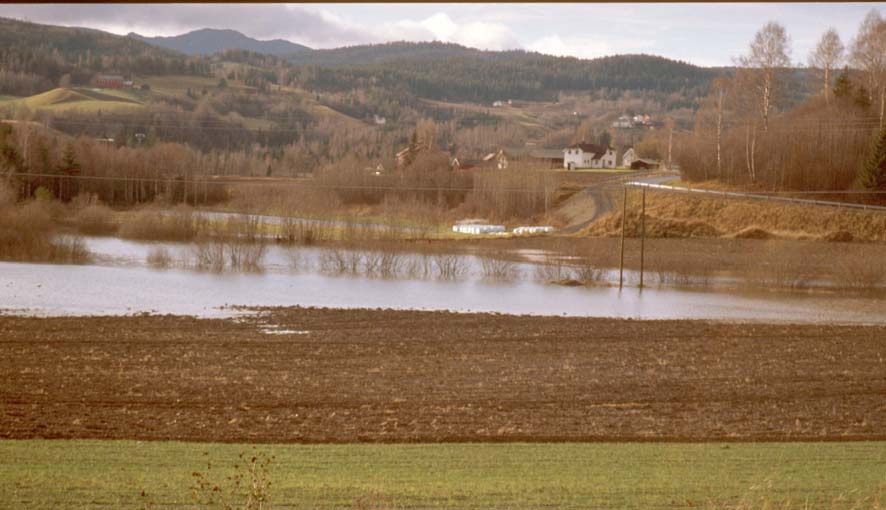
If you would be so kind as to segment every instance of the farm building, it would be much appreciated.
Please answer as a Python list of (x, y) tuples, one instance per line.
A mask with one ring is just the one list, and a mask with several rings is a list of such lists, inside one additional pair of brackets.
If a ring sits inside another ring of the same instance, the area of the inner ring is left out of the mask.
[(631, 163), (630, 168), (636, 170), (642, 170), (657, 169), (661, 167), (660, 162), (654, 160), (644, 159), (636, 159)]
[(564, 154), (564, 160), (563, 167), (569, 170), (588, 168), (616, 168), (616, 155), (613, 149), (599, 145), (581, 142), (583, 143), (574, 144), (562, 150)]
[(628, 148), (624, 153), (622, 157), (622, 166), (626, 168), (630, 168), (633, 162), (638, 159), (635, 152), (633, 148)]
[(513, 161), (520, 160), (543, 164), (548, 168), (563, 168), (563, 151), (560, 149), (538, 149), (523, 147), (521, 148), (506, 148), (502, 150), (502, 156), (508, 161)]
[(94, 79), (95, 86), (103, 88), (123, 88), (125, 84), (124, 77), (119, 75), (108, 75), (100, 74)]
[(498, 151), (490, 153), (483, 157), (482, 160), (484, 166), (493, 166), (498, 169), (502, 170), (508, 168), (508, 159), (503, 149)]

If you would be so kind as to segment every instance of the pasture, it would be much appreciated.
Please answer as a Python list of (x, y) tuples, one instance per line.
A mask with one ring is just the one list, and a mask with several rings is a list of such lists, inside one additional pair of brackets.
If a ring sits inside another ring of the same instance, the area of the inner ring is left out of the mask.
[(231, 474), (239, 453), (274, 455), (268, 470), (272, 508), (525, 508), (726, 508), (879, 509), (886, 500), (883, 490), (886, 473), (886, 442), (819, 443), (681, 444), (648, 443), (644, 444), (577, 443), (555, 444), (439, 444), (261, 445), (79, 440), (9, 440), (0, 442), (0, 493), (6, 508), (31, 509), (145, 508), (192, 508), (190, 490), (195, 470), (218, 480)]

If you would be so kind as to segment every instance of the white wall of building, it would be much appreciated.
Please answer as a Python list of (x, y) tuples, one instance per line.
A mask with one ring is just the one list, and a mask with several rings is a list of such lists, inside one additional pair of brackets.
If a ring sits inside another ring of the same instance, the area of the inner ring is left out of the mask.
[(577, 149), (564, 149), (564, 168), (569, 169), (570, 167), (575, 169), (592, 168), (616, 168), (617, 162), (616, 154), (612, 149), (608, 149), (606, 153), (599, 159), (592, 159), (593, 154), (586, 153), (579, 148)]

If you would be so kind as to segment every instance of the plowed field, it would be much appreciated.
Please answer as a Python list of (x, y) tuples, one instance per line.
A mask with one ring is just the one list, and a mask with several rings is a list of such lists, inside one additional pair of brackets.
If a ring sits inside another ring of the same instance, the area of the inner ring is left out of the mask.
[(267, 310), (239, 321), (163, 316), (46, 318), (0, 317), (0, 438), (101, 438), (238, 442), (676, 441), (721, 441), (886, 439), (886, 328), (869, 326), (767, 325), (688, 321), (642, 321), (371, 310), (291, 309)]

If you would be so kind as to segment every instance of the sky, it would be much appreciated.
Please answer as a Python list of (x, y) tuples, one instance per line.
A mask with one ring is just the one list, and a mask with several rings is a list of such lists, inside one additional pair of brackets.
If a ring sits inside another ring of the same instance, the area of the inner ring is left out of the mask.
[(732, 65), (735, 58), (745, 53), (756, 31), (771, 20), (783, 24), (791, 39), (792, 61), (803, 65), (823, 32), (833, 26), (848, 47), (865, 15), (874, 8), (886, 16), (886, 2), (873, 3), (695, 3), (593, 4), (589, 3), (387, 4), (64, 4), (1, 4), (0, 15), (34, 22), (94, 28), (122, 35), (133, 31), (146, 36), (174, 35), (201, 28), (230, 28), (258, 39), (285, 39), (314, 48), (326, 48), (391, 41), (444, 41), (487, 50), (523, 49), (552, 55), (591, 58), (616, 54), (650, 53), (703, 66)]

